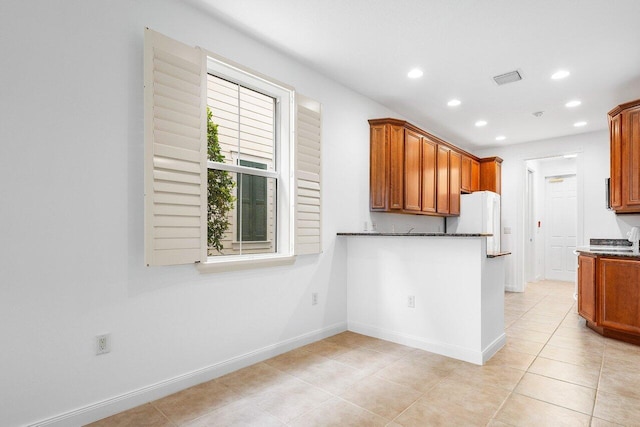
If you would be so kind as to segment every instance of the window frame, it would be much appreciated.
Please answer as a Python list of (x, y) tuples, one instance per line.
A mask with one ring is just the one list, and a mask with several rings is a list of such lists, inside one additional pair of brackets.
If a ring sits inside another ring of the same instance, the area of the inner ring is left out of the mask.
[[(241, 270), (293, 263), (298, 255), (316, 255), (322, 253), (322, 106), (319, 102), (296, 93), (292, 87), (244, 67), (199, 47), (192, 47), (148, 28), (144, 28), (144, 262), (149, 267), (194, 264), (201, 273), (231, 270)], [(280, 100), (279, 133), (287, 142), (278, 147), (287, 149), (287, 158), (277, 157), (281, 179), (280, 196), (277, 205), (280, 212), (278, 253), (244, 255), (232, 260), (228, 257), (208, 258), (207, 231), (207, 151), (207, 81), (208, 63), (220, 61), (227, 69), (223, 72), (219, 69), (212, 73), (241, 83), (245, 87), (256, 87), (257, 91), (271, 94)], [(252, 85), (247, 82), (252, 79), (256, 82)]]
[(213, 162), (207, 159), (207, 169), (216, 169), (234, 173), (239, 173), (276, 179), (276, 215), (275, 252), (262, 254), (249, 254), (214, 256), (207, 256), (206, 261), (196, 264), (201, 272), (222, 271), (293, 263), (295, 259), (294, 245), (295, 235), (295, 171), (294, 164), (295, 142), (295, 91), (292, 87), (260, 74), (203, 49), (206, 56), (206, 72), (215, 76), (275, 98), (275, 130), (274, 153), (274, 170), (265, 170), (239, 165), (237, 161), (231, 164)]

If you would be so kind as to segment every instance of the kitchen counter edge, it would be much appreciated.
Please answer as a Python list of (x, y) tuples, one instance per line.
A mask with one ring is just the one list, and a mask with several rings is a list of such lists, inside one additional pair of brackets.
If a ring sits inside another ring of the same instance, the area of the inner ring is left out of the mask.
[(595, 249), (587, 247), (578, 247), (575, 252), (599, 256), (614, 257), (625, 258), (629, 258), (640, 259), (640, 252), (634, 252), (630, 251), (626, 252), (618, 251), (610, 251), (602, 249)]

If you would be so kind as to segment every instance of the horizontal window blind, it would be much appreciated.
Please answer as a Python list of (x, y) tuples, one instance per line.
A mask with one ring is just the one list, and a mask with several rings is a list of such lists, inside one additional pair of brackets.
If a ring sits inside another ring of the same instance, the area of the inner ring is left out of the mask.
[(204, 103), (206, 87), (204, 54), (198, 49), (184, 45), (146, 28), (145, 39), (144, 81), (145, 85), (145, 261), (147, 265), (168, 265), (192, 263), (206, 259), (206, 112)]
[(296, 254), (313, 254), (322, 252), (321, 231), (322, 233), (321, 196), (321, 108), (319, 103), (303, 96), (296, 94), (296, 148), (295, 152), (296, 174), (296, 189), (295, 250)]

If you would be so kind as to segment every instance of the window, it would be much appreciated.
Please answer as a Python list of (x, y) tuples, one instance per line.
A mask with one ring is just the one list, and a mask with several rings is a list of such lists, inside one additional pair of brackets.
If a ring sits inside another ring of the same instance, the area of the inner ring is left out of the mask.
[[(297, 94), (292, 88), (204, 50), (184, 45), (146, 28), (145, 37), (145, 261), (147, 265), (168, 265), (198, 263), (205, 272), (211, 267), (240, 268), (289, 262), (294, 255), (321, 252), (320, 133), (320, 104)], [(221, 244), (211, 249), (208, 244), (212, 228), (208, 225), (210, 193), (222, 196), (232, 204), (215, 224), (221, 231)], [(210, 157), (212, 131), (218, 140), (218, 153)]]
[[(231, 175), (232, 187), (231, 195), (234, 201), (228, 216), (219, 220), (228, 224), (224, 234), (210, 217), (209, 228), (216, 228), (218, 241), (213, 246), (210, 240), (208, 252), (210, 256), (273, 253), (277, 251), (277, 228), (278, 216), (277, 189), (284, 186), (277, 169), (276, 154), (278, 144), (277, 133), (278, 102), (275, 98), (239, 84), (209, 74), (207, 78), (207, 102), (211, 115), (210, 119), (216, 131), (220, 156), (218, 160), (209, 163), (208, 170), (217, 170), (221, 168)], [(209, 214), (221, 211), (211, 202)], [(243, 168), (230, 167), (227, 165), (235, 165)]]

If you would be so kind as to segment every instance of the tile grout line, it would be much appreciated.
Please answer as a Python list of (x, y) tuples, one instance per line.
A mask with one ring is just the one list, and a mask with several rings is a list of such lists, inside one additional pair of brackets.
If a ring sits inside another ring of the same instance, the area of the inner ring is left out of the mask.
[[(566, 312), (563, 317), (542, 347), (540, 351), (536, 354), (534, 359), (529, 365), (522, 376), (514, 387), (509, 393), (502, 403), (494, 413), (492, 417), (490, 418), (489, 423), (493, 420), (495, 420), (495, 416), (498, 414), (505, 404), (514, 393), (519, 394), (514, 392), (524, 377), (529, 371), (531, 367), (539, 357), (540, 352), (546, 347), (551, 339), (555, 334), (560, 326), (564, 321), (571, 310), (571, 309), (575, 304), (575, 302)], [(527, 310), (517, 319), (511, 323), (510, 327), (517, 321), (521, 319), (528, 313), (541, 303), (544, 299), (553, 294), (547, 293), (544, 297), (540, 299), (531, 307)], [(545, 403), (552, 404), (549, 402), (545, 402), (538, 399), (534, 399)], [(554, 405), (565, 409), (569, 409), (558, 405)], [(526, 396), (530, 398), (530, 396)]]

